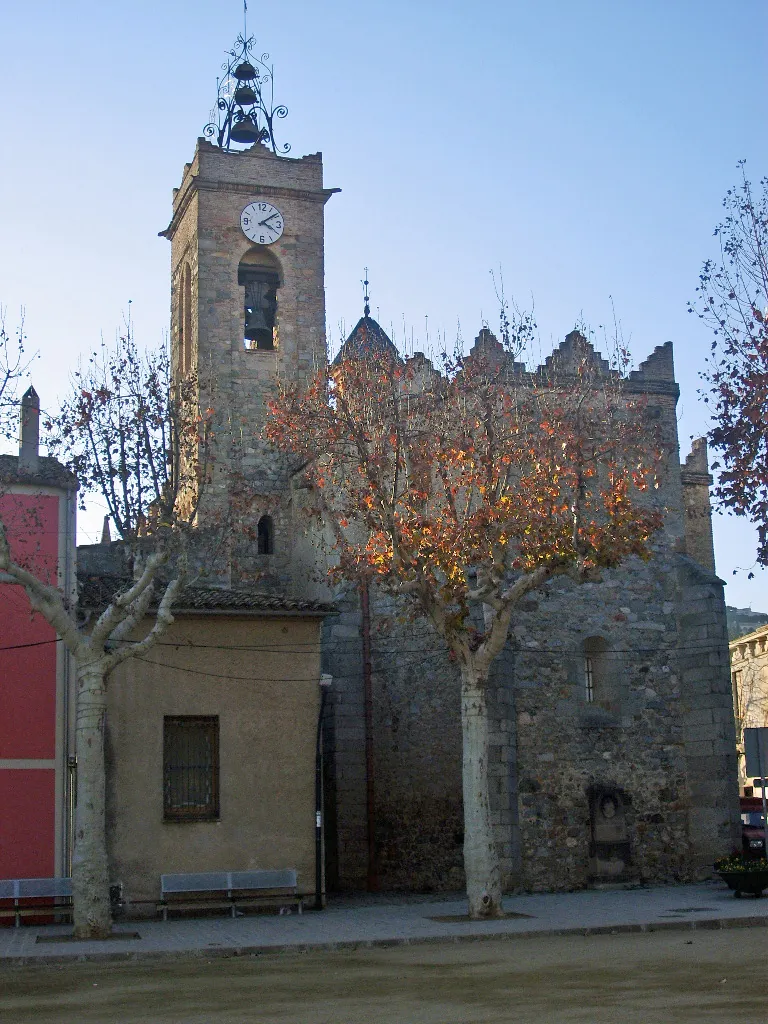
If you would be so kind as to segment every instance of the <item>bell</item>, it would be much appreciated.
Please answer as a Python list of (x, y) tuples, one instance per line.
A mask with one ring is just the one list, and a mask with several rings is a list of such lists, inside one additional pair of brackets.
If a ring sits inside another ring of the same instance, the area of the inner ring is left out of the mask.
[(249, 106), (255, 104), (257, 97), (256, 93), (249, 85), (239, 85), (235, 91), (234, 96), (234, 102), (241, 106)]
[(230, 135), (232, 141), (240, 143), (255, 143), (261, 139), (261, 131), (250, 117), (246, 116), (232, 127)]
[(235, 68), (233, 73), (236, 79), (240, 81), (245, 81), (254, 79), (257, 75), (256, 69), (247, 61), (242, 63)]

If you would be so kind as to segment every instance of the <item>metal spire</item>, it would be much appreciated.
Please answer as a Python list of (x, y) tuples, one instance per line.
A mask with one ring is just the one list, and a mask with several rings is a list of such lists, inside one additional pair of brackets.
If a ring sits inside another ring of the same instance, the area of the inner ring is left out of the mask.
[(288, 112), (284, 105), (274, 105), (273, 71), (268, 52), (257, 56), (254, 37), (247, 33), (247, 0), (243, 0), (243, 34), (238, 36), (222, 67), (224, 77), (217, 79), (218, 96), (209, 123), (203, 129), (204, 136), (229, 151), (234, 143), (251, 146), (255, 143), (262, 143), (270, 147), (275, 154), (285, 154), (291, 149), (288, 143), (278, 147), (274, 135), (274, 120), (284, 118)]
[(369, 292), (368, 269), (367, 266), (364, 270), (365, 278), (362, 282), (364, 289), (364, 315), (366, 318), (370, 316), (370, 299)]

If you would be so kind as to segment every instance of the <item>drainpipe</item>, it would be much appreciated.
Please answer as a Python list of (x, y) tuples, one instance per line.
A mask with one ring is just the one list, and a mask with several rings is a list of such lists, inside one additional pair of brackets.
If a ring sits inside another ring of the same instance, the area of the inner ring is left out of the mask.
[(321, 674), (319, 682), (321, 693), (321, 698), (317, 726), (315, 768), (315, 900), (314, 909), (321, 910), (325, 907), (325, 896), (323, 886), (323, 821), (322, 798), (323, 794), (322, 779), (322, 735), (323, 717), (327, 695), (332, 684), (332, 676), (327, 674)]
[(363, 668), (365, 719), (366, 800), (367, 814), (367, 891), (379, 891), (379, 882), (376, 863), (375, 826), (374, 754), (373, 747), (373, 699), (371, 667), (370, 616), (369, 584), (367, 579), (363, 579), (360, 584), (362, 628)]

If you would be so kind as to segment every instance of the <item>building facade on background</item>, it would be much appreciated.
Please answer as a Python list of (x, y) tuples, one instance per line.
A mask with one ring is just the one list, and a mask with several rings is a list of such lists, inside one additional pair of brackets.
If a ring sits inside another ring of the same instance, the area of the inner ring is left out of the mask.
[(739, 777), (742, 786), (749, 782), (745, 773), (743, 732), (745, 728), (768, 728), (768, 624), (730, 642), (731, 675), (736, 737), (739, 755)]
[[(72, 789), (70, 775), (74, 750), (72, 703), (74, 674), (68, 652), (43, 617), (33, 613), (23, 587), (6, 583), (0, 586), (0, 878), (48, 877), (69, 874), (72, 818)], [(74, 602), (75, 592), (75, 546), (76, 480), (55, 459), (39, 456), (39, 399), (31, 387), (22, 398), (19, 456), (0, 455), (0, 513), (7, 530), (13, 557), (22, 565), (59, 586)]]

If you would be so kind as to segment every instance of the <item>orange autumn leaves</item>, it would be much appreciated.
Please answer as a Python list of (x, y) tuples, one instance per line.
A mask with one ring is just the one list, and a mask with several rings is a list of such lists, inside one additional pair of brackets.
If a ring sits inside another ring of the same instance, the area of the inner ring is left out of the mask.
[(588, 365), (560, 379), (490, 365), (478, 357), (447, 361), (441, 373), (422, 357), (402, 361), (390, 353), (372, 353), (363, 358), (342, 360), (318, 375), (304, 388), (285, 384), (271, 403), (266, 435), (274, 444), (295, 456), (314, 497), (313, 512), (331, 526), (338, 558), (334, 571), (350, 578), (367, 572), (394, 589), (412, 587), (434, 594), (444, 606), (464, 610), (480, 575), (489, 594), (502, 597), (514, 579), (539, 569), (588, 571), (614, 565), (630, 554), (646, 557), (651, 536), (661, 525), (660, 515), (646, 496), (655, 483), (661, 448), (642, 416), (642, 407), (624, 396), (619, 377), (591, 372)]

